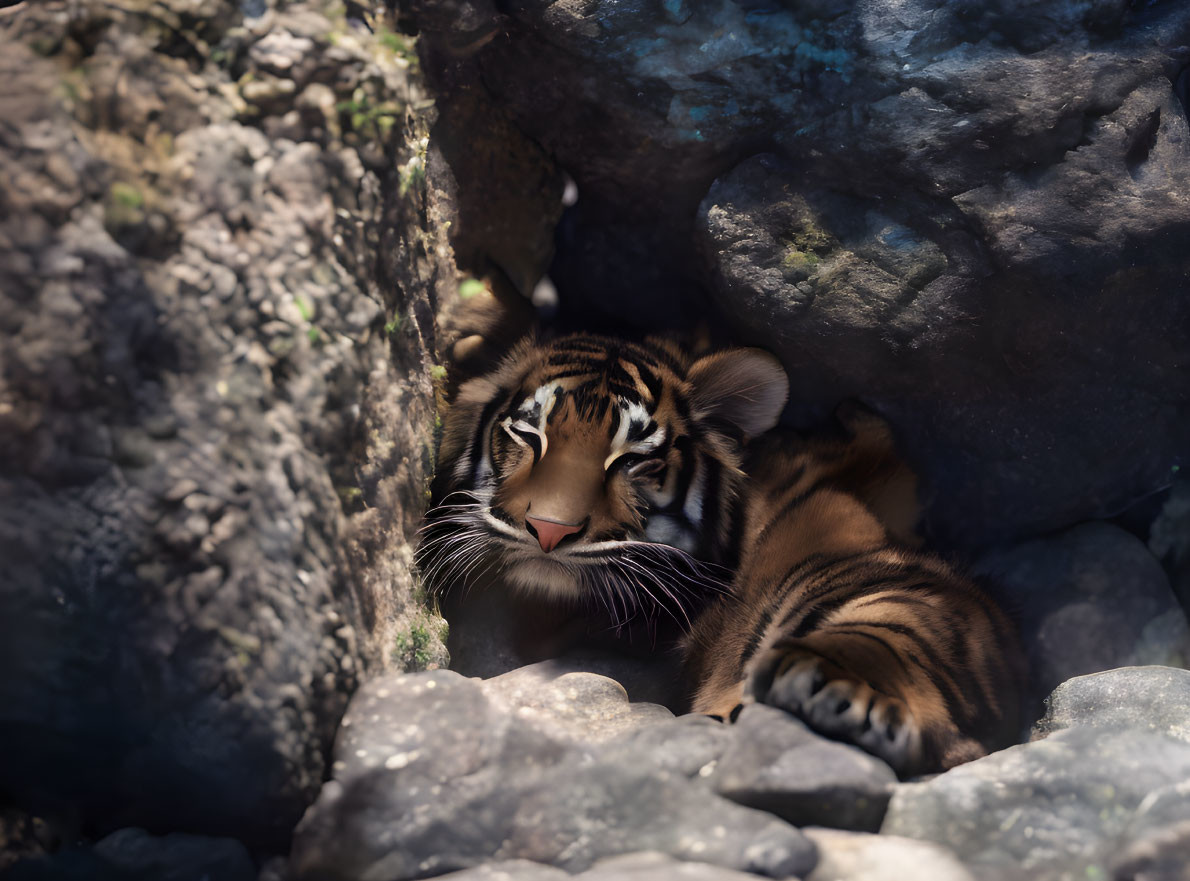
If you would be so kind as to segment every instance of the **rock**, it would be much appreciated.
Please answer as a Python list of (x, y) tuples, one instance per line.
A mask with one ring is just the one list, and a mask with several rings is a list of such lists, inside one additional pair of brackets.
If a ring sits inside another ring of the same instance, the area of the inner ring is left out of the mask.
[(897, 778), (894, 772), (883, 762), (857, 748), (824, 739), (785, 712), (763, 705), (747, 706), (732, 727), (732, 738), (707, 779), (714, 791), (735, 802), (776, 814), (794, 825), (816, 825), (868, 831), (878, 831)]
[[(421, 57), (441, 96), (444, 142), (467, 144), (469, 106), (491, 104), (522, 132), (574, 178), (578, 196), (559, 226), (551, 271), (564, 320), (577, 326), (661, 330), (704, 321), (739, 341), (772, 347), (793, 377), (790, 421), (813, 428), (844, 398), (860, 398), (890, 418), (908, 458), (926, 479), (928, 528), (938, 540), (970, 549), (1112, 515), (1168, 485), (1190, 438), (1183, 390), (1186, 302), (1178, 297), (1190, 235), (1190, 137), (1186, 120), (1190, 9), (1178, 3), (1074, 2), (1041, 5), (1002, 0), (978, 4), (921, 0), (802, 4), (704, 3), (520, 4), (497, 13), (492, 3), (417, 0), (406, 7), (421, 29)], [(527, 179), (522, 149), (503, 161), (484, 125), (484, 158), (449, 156), (459, 191), (512, 193), (506, 182)], [(507, 238), (502, 229), (469, 246), (499, 252)], [(533, 184), (518, 203), (518, 218), (541, 198)]]
[(1159, 733), (1190, 743), (1190, 671), (1165, 667), (1127, 667), (1074, 678), (1060, 685), (1046, 701), (1046, 713), (1034, 726), (1034, 738), (1039, 739), (1069, 728), (1086, 727)]
[(1118, 840), (1128, 829), (1142, 804), (1170, 782), (1190, 776), (1190, 744), (1155, 733), (1088, 726), (1059, 731), (1043, 740), (1011, 748), (954, 769), (927, 782), (900, 784), (891, 801), (881, 832), (934, 842), (951, 849), (964, 864), (981, 873), (1017, 872), (1037, 881), (1107, 876), (1107, 866), (1118, 854)]
[[(266, 852), (286, 850), (293, 825), (321, 786), (334, 729), (362, 674), (384, 667), (402, 627), (423, 613), (414, 599), (410, 544), (421, 514), (434, 417), (432, 300), (453, 297), (456, 277), (441, 204), (420, 172), (402, 184), (397, 167), (424, 172), (425, 98), (408, 75), (409, 61), (323, 3), (253, 4), (175, 0), (119, 7), (87, 1), (6, 9), (1, 32), (0, 236), (0, 558), (0, 788), (14, 805), (69, 813), (100, 836), (117, 823), (239, 837)], [(306, 76), (330, 90), (329, 114), (301, 99)], [(431, 627), (425, 655), (441, 643)]]
[[(777, 878), (805, 872), (814, 864), (814, 850), (797, 830), (768, 815), (727, 802), (702, 789), (684, 774), (625, 759), (616, 745), (675, 723), (648, 724), (608, 742), (605, 753), (596, 743), (577, 743), (571, 715), (543, 716), (542, 703), (528, 713), (504, 708), (510, 691), (501, 688), (495, 701), (484, 695), (486, 685), (445, 671), (374, 680), (363, 687), (348, 710), (335, 750), (334, 775), (297, 829), (290, 868), (295, 881), (306, 878), (382, 876), (395, 879), (426, 877), (498, 860), (529, 860), (575, 873), (588, 869), (603, 857), (648, 850)], [(521, 685), (542, 672), (538, 669), (521, 678)], [(610, 732), (595, 730), (596, 740)]]
[(641, 765), (691, 778), (706, 779), (713, 771), (719, 759), (734, 741), (735, 732), (733, 727), (705, 716), (697, 715), (683, 715), (669, 722), (641, 728), (605, 745), (601, 752), (602, 758), (606, 761)]
[(88, 849), (73, 846), (53, 855), (19, 862), (5, 877), (27, 881), (66, 879), (81, 881), (210, 881), (255, 881), (257, 874), (255, 866), (243, 844), (231, 839), (219, 839), (175, 833), (162, 836), (151, 836), (142, 829), (128, 828), (112, 833)]
[(1122, 666), (1154, 664), (1184, 666), (1190, 658), (1190, 629), (1161, 567), (1137, 538), (1106, 522), (1079, 525), (1055, 537), (1026, 542), (1006, 550), (989, 552), (975, 561), (974, 570), (1018, 620), (1029, 661), (1030, 691), (1034, 704), (1069, 678)]
[(440, 876), (445, 881), (567, 881), (574, 877), (562, 870), (525, 860), (518, 859), (484, 864), (476, 867)]
[(522, 860), (490, 864), (441, 877), (446, 881), (566, 881), (572, 877), (581, 881), (664, 881), (671, 878), (692, 881), (743, 881), (754, 876), (703, 863), (679, 861), (663, 854), (646, 852), (614, 857), (599, 861), (590, 869), (577, 875), (569, 875), (559, 870)]
[(1138, 878), (1147, 881), (1188, 881), (1190, 877), (1190, 822), (1164, 829), (1150, 836), (1127, 843), (1112, 863), (1112, 881), (1133, 881)]
[(1171, 586), (1185, 609), (1190, 609), (1190, 481), (1183, 479), (1175, 482), (1157, 517), (1152, 521), (1148, 542), (1150, 550), (1162, 563), (1170, 577)]
[(908, 877), (918, 881), (975, 881), (974, 877), (951, 853), (941, 846), (892, 835), (876, 835), (827, 829), (810, 828), (804, 831), (819, 849), (819, 861), (805, 881), (902, 881)]
[(647, 703), (631, 703), (622, 685), (607, 677), (585, 672), (568, 672), (564, 661), (545, 661), (507, 673), (484, 682), (482, 687), (486, 696), (495, 704), (561, 741), (597, 743), (643, 726), (661, 723), (673, 718), (673, 714), (664, 707)]

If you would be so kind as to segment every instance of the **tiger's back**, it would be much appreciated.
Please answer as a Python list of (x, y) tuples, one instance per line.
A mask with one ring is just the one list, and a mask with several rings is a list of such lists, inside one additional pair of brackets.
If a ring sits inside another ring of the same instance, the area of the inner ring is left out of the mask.
[(1023, 665), (1011, 622), (981, 590), (940, 558), (913, 549), (911, 528), (916, 516), (914, 479), (896, 456), (887, 426), (873, 415), (858, 413), (851, 418), (852, 437), (846, 441), (769, 438), (751, 453), (753, 482), (747, 507), (741, 559), (731, 596), (713, 605), (697, 622), (687, 642), (687, 671), (695, 690), (694, 711), (728, 716), (741, 701), (753, 700), (781, 706), (824, 734), (854, 743), (887, 760), (902, 775), (951, 767), (1015, 740)]

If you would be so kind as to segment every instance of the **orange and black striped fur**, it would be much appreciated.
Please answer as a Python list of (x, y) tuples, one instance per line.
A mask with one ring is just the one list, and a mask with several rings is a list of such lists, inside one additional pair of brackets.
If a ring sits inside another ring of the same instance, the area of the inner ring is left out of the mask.
[(682, 619), (699, 613), (685, 643), (695, 711), (726, 716), (744, 699), (781, 706), (824, 734), (856, 743), (888, 761), (903, 774), (949, 767), (1014, 738), (1020, 664), (1010, 628), (1003, 615), (973, 585), (938, 558), (914, 551), (915, 481), (896, 456), (887, 425), (870, 414), (852, 413), (848, 440), (759, 437), (775, 425), (788, 395), (788, 380), (777, 359), (757, 349), (731, 349), (696, 358), (669, 342), (634, 342), (580, 333), (549, 342), (523, 341), (495, 368), (460, 385), (445, 418), (437, 475), (418, 558), (427, 585), (444, 597), (495, 575), (515, 589), (558, 606), (582, 608), (617, 625), (661, 608)]
[(1014, 742), (1023, 664), (1011, 624), (987, 596), (940, 558), (913, 549), (912, 529), (916, 516), (914, 476), (896, 455), (887, 425), (873, 414), (852, 411), (846, 421), (852, 437), (841, 441), (769, 435), (749, 452), (751, 479), (739, 565), (732, 592), (701, 615), (687, 641), (687, 671), (694, 690), (694, 711), (729, 716), (742, 700), (781, 706), (823, 734), (855, 744), (886, 760), (901, 775), (945, 769)]
[(508, 583), (524, 592), (575, 605), (601, 607), (616, 624), (659, 605), (677, 616), (698, 607), (700, 595), (725, 590), (727, 580), (715, 566), (731, 565), (739, 521), (739, 501), (745, 479), (740, 467), (741, 442), (774, 426), (787, 396), (788, 380), (776, 358), (757, 349), (732, 349), (693, 359), (675, 344), (655, 341), (640, 343), (578, 333), (546, 343), (524, 340), (492, 371), (462, 384), (446, 415), (431, 508), (419, 550), (419, 563), (429, 587), (441, 591), (498, 573)]

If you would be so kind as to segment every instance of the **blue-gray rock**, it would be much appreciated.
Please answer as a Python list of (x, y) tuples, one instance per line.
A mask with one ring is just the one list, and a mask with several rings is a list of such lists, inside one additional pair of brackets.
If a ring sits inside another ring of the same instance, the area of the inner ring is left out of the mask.
[(349, 707), (335, 748), (334, 775), (296, 831), (290, 867), (294, 879), (421, 878), (501, 860), (524, 859), (578, 873), (605, 857), (645, 850), (775, 877), (804, 873), (815, 863), (814, 847), (794, 828), (767, 814), (735, 805), (698, 786), (686, 774), (623, 759), (619, 743), (674, 723), (647, 725), (600, 745), (577, 742), (572, 728), (542, 715), (543, 709), (556, 700), (522, 705), (528, 714), (506, 704), (510, 691), (498, 688), (494, 701), (485, 695), (485, 684), (442, 671), (377, 679), (365, 685)]
[(1081, 726), (1057, 732), (1043, 740), (1010, 748), (954, 769), (927, 782), (899, 784), (890, 804), (881, 832), (936, 842), (953, 851), (964, 864), (981, 874), (1010, 873), (1037, 881), (1070, 881), (1092, 877), (1108, 877), (1108, 867), (1119, 854), (1118, 843), (1145, 801), (1173, 781), (1190, 777), (1190, 744), (1161, 734)]
[(796, 825), (814, 825), (865, 831), (878, 831), (897, 778), (888, 765), (860, 749), (823, 738), (784, 711), (763, 705), (747, 706), (732, 727), (732, 737), (706, 779), (715, 792), (735, 802), (771, 812)]
[(1033, 738), (1038, 739), (1068, 728), (1086, 727), (1159, 733), (1190, 743), (1190, 670), (1158, 666), (1126, 667), (1074, 678), (1060, 685), (1046, 700), (1046, 713), (1033, 727)]
[(237, 840), (204, 837), (175, 833), (155, 837), (138, 828), (125, 828), (110, 834), (89, 848), (73, 845), (54, 855), (35, 858), (17, 863), (3, 878), (15, 881), (216, 881), (257, 881), (256, 868), (245, 846)]
[(1082, 524), (1056, 536), (1024, 542), (1009, 549), (989, 552), (978, 559), (973, 570), (985, 579), (988, 587), (1017, 618), (1029, 663), (1029, 693), (1034, 707), (1055, 688), (1073, 677), (1128, 665), (1185, 665), (1190, 658), (1190, 633), (1185, 616), (1159, 563), (1138, 539), (1118, 527), (1104, 522)]
[(608, 858), (598, 862), (590, 869), (577, 875), (570, 875), (560, 870), (521, 860), (490, 864), (444, 876), (442, 881), (567, 881), (572, 878), (578, 881), (667, 881), (672, 878), (681, 881), (745, 881), (756, 876), (700, 862), (685, 862), (657, 852), (643, 852)]
[(974, 877), (953, 854), (940, 845), (891, 835), (879, 835), (830, 829), (809, 828), (804, 831), (819, 849), (819, 863), (805, 881), (904, 881), (911, 878), (915, 881), (975, 881)]

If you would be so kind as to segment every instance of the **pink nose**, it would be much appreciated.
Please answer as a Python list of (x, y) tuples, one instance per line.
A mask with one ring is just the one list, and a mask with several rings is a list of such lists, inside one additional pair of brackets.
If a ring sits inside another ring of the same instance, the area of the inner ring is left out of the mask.
[(526, 516), (526, 521), (529, 531), (536, 536), (543, 551), (549, 553), (566, 537), (582, 530), (584, 523), (570, 524), (549, 519), (531, 516)]

